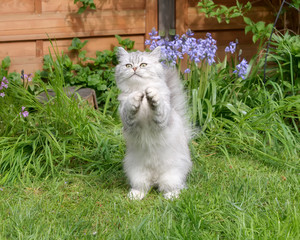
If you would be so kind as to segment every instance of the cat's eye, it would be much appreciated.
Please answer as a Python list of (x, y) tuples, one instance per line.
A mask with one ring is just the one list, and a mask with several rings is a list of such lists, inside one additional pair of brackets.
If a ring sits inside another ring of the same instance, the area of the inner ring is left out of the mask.
[(141, 62), (140, 67), (146, 67), (147, 65), (147, 63), (142, 63)]
[(132, 66), (132, 64), (126, 64), (126, 66), (125, 64), (126, 68), (131, 68)]

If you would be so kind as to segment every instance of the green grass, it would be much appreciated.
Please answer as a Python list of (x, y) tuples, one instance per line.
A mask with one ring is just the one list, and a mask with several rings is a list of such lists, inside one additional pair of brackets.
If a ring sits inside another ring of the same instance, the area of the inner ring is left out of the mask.
[(38, 179), (31, 182), (18, 183), (2, 187), (0, 194), (0, 239), (135, 239), (300, 239), (299, 186), (299, 173), (275, 168), (257, 160), (246, 154), (233, 156), (228, 159), (210, 149), (204, 151), (205, 147), (199, 145), (194, 148), (194, 166), (188, 180), (188, 189), (183, 191), (180, 198), (173, 201), (164, 200), (161, 194), (154, 190), (142, 201), (130, 201), (126, 196), (129, 187), (126, 183), (126, 179), (120, 166), (111, 168), (101, 174), (79, 175), (71, 174), (42, 180)]

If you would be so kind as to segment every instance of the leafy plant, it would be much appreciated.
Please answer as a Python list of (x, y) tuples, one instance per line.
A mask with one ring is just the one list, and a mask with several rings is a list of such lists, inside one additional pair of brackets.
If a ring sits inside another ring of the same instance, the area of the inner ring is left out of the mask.
[(0, 72), (0, 77), (3, 76), (1, 77), (6, 76), (6, 78), (8, 74), (8, 70), (11, 63), (11, 61), (8, 55), (7, 57), (6, 57), (1, 61)]
[(299, 94), (300, 88), (300, 39), (299, 35), (291, 35), (288, 31), (284, 34), (277, 32), (272, 38), (270, 44), (270, 52), (268, 55), (267, 62), (268, 66), (267, 71), (267, 78), (266, 80), (269, 87), (276, 88), (271, 84), (276, 83), (280, 88), (283, 93), (280, 94), (281, 98), (291, 94), (295, 95)]
[(205, 17), (212, 17), (217, 19), (219, 23), (225, 21), (228, 25), (231, 19), (239, 17), (242, 17), (246, 25), (245, 29), (245, 33), (252, 32), (253, 36), (252, 37), (253, 42), (255, 43), (260, 39), (260, 49), (265, 40), (269, 38), (271, 31), (273, 27), (273, 24), (266, 24), (265, 22), (261, 21), (256, 22), (252, 21), (249, 17), (247, 17), (246, 13), (249, 12), (252, 7), (251, 3), (249, 1), (244, 5), (238, 1), (236, 1), (236, 6), (228, 7), (224, 5), (215, 4), (212, 0), (201, 0), (198, 4), (199, 12), (205, 13)]
[(78, 14), (82, 14), (88, 7), (93, 10), (97, 9), (96, 8), (94, 1), (95, 0), (74, 0), (74, 4), (76, 4), (78, 2), (82, 3), (82, 5), (77, 12)]
[[(73, 63), (69, 56), (65, 54), (62, 54), (61, 58), (63, 69), (63, 74), (65, 82), (67, 86), (75, 86), (88, 87), (94, 89), (96, 92), (98, 104), (100, 105), (104, 114), (108, 113), (115, 116), (118, 105), (117, 97), (118, 91), (116, 87), (114, 76), (114, 68), (117, 64), (116, 48), (112, 51), (108, 50), (100, 51), (96, 51), (96, 58), (87, 57), (84, 48), (88, 41), (81, 42), (79, 38), (74, 38), (70, 47), (69, 50), (74, 52), (77, 57), (77, 63)], [(44, 56), (44, 62), (43, 71), (39, 73), (40, 77), (45, 80), (51, 78), (52, 70), (57, 63), (57, 61), (53, 62), (49, 55)], [(117, 35), (116, 36), (120, 45), (124, 47), (128, 50), (132, 50), (134, 46), (134, 42), (129, 39), (123, 39)]]

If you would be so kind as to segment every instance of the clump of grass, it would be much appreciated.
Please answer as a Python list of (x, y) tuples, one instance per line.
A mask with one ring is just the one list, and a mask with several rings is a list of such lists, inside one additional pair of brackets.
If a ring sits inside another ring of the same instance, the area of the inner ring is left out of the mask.
[[(55, 55), (56, 61), (54, 62), (53, 57), (50, 55), (53, 62), (52, 77), (47, 85), (40, 81), (38, 83), (48, 96), (48, 102), (42, 104), (37, 97), (31, 94), (18, 82), (11, 81), (6, 96), (2, 100), (2, 104), (0, 122), (0, 132), (1, 136), (0, 143), (0, 167), (1, 177), (0, 184), (11, 182), (17, 180), (23, 180), (31, 176), (42, 177), (53, 176), (68, 168), (72, 168), (73, 171), (78, 172), (98, 171), (109, 168), (110, 165), (119, 166), (121, 157), (120, 157), (123, 152), (123, 143), (121, 135), (121, 129), (118, 121), (104, 115), (88, 106), (82, 99), (76, 100), (74, 96), (70, 98), (66, 95), (61, 57), (55, 50)], [(19, 114), (21, 110), (21, 106), (25, 106), (29, 113), (28, 117), (24, 118)], [(51, 98), (47, 93), (48, 89), (53, 89), (55, 93), (55, 97)]]

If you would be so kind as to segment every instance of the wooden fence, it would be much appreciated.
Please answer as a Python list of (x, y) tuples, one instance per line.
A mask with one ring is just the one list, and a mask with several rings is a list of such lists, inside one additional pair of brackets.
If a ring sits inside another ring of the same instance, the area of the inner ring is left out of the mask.
[[(20, 72), (23, 68), (27, 74), (42, 68), (43, 55), (48, 54), (50, 44), (48, 38), (56, 39), (57, 47), (67, 53), (73, 37), (89, 41), (85, 48), (88, 56), (93, 56), (97, 50), (111, 49), (118, 43), (113, 35), (117, 34), (135, 41), (135, 49), (144, 50), (144, 42), (153, 27), (158, 27), (158, 4), (158, 0), (94, 0), (97, 10), (87, 10), (82, 15), (76, 14), (81, 3), (74, 4), (74, 0), (0, 0), (0, 60), (9, 55), (12, 61), (10, 71)], [(256, 48), (252, 42), (250, 34), (245, 36), (242, 19), (237, 19), (228, 24), (219, 24), (213, 19), (206, 19), (204, 15), (197, 12), (197, 0), (175, 0), (175, 14), (176, 32), (181, 34), (189, 28), (196, 33), (196, 37), (202, 37), (209, 31), (217, 41), (220, 55), (228, 43), (238, 38), (245, 57), (252, 56)], [(256, 3), (251, 11), (250, 16), (256, 19), (270, 22), (274, 19), (274, 14), (264, 1), (255, 1)], [(229, 5), (235, 5), (235, 0), (218, 0), (214, 2)], [(242, 0), (239, 2), (248, 2)]]

